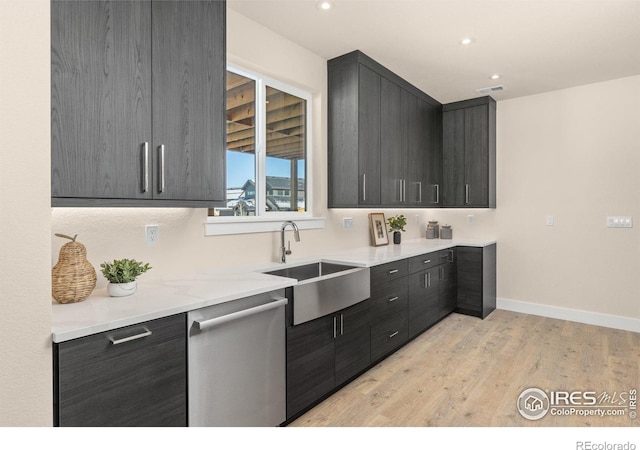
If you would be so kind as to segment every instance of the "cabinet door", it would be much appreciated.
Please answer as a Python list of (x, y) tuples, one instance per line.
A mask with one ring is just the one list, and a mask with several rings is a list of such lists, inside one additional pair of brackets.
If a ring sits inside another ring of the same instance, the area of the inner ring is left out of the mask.
[(154, 197), (160, 199), (225, 201), (225, 152), (226, 128), (225, 109), (226, 52), (225, 36), (226, 10), (225, 1), (161, 1), (152, 3), (153, 83), (153, 104), (154, 172), (157, 177), (154, 188)]
[(471, 207), (487, 207), (489, 203), (489, 105), (480, 105), (464, 109), (464, 121), (465, 125), (464, 130), (465, 152), (464, 156), (465, 200), (465, 205)]
[(381, 199), (381, 187), (380, 183), (381, 171), (380, 151), (381, 103), (380, 97), (381, 89), (381, 77), (370, 69), (360, 64), (359, 69), (358, 121), (358, 147), (359, 181), (358, 186), (345, 186), (349, 189), (359, 189), (359, 205), (380, 205)]
[(447, 111), (443, 113), (443, 180), (442, 193), (444, 206), (465, 206), (465, 199), (465, 109), (458, 109), (457, 110)]
[(371, 361), (370, 352), (370, 327), (371, 317), (369, 300), (365, 300), (340, 312), (334, 316), (337, 336), (335, 344), (335, 380), (336, 386), (340, 385), (368, 367)]
[(322, 317), (296, 326), (287, 328), (287, 418), (291, 418), (329, 392), (335, 387), (334, 364), (335, 359), (334, 346), (334, 315)]
[(422, 125), (420, 137), (421, 141), (421, 146), (426, 154), (425, 159), (423, 195), (422, 205), (427, 207), (442, 206), (443, 202), (443, 198), (442, 191), (443, 187), (442, 172), (442, 135), (443, 131), (442, 122), (442, 111), (440, 107), (435, 107), (421, 100), (420, 99), (419, 104)]
[(481, 248), (465, 247), (459, 247), (457, 250), (457, 284), (458, 288), (457, 293), (457, 307), (474, 315), (480, 315), (482, 311), (482, 271), (483, 261)]
[[(151, 143), (151, 6), (149, 1), (126, 2), (94, 1), (52, 1), (51, 8), (51, 165), (52, 198), (67, 198), (135, 199), (150, 198), (153, 176), (144, 165), (145, 142)], [(145, 192), (145, 178), (148, 182)]]
[(405, 123), (405, 115), (401, 113), (401, 92), (404, 98), (404, 91), (398, 86), (385, 78), (381, 78), (381, 108), (380, 137), (381, 203), (385, 205), (396, 205), (403, 202), (404, 165), (403, 136), (406, 132)]
[(360, 170), (358, 154), (358, 103), (360, 79), (359, 65), (355, 62), (328, 64), (328, 207), (357, 207), (362, 194), (361, 185), (363, 176)]
[(439, 320), (440, 298), (439, 287), (440, 279), (438, 266), (433, 268), (413, 274), (409, 276), (409, 337), (414, 337), (435, 323)]
[[(453, 257), (450, 261), (440, 266), (439, 265), (440, 275), (440, 294), (441, 318), (442, 318), (451, 313), (456, 309), (457, 299), (457, 290), (456, 265)], [(453, 253), (455, 250), (451, 250)]]
[[(54, 423), (59, 426), (187, 426), (186, 329), (185, 316), (182, 314), (54, 345)], [(121, 339), (133, 336), (142, 336), (141, 338), (117, 343)]]
[(496, 309), (496, 244), (481, 248), (471, 247), (457, 247), (456, 252), (457, 280), (457, 312), (484, 318)]
[(427, 189), (425, 177), (426, 145), (422, 137), (426, 123), (423, 122), (424, 118), (420, 108), (421, 101), (417, 97), (403, 89), (402, 94), (402, 123), (403, 127), (402, 140), (403, 170), (403, 203), (409, 206), (421, 206), (426, 200), (426, 195)]

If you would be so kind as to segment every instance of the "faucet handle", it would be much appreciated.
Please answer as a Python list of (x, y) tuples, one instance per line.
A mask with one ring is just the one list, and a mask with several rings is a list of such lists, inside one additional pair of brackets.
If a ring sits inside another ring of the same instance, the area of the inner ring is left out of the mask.
[(285, 252), (286, 255), (291, 255), (292, 253), (291, 249), (290, 248), (290, 241), (287, 241), (287, 248)]

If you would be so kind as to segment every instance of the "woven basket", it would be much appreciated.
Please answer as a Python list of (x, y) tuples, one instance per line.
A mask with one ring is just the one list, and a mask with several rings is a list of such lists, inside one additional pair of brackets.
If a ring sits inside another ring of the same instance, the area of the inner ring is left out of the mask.
[(81, 301), (87, 298), (91, 293), (95, 287), (97, 278), (95, 269), (86, 258), (86, 249), (84, 245), (75, 241), (77, 235), (72, 238), (68, 236), (56, 233), (57, 236), (73, 240), (63, 245), (60, 250), (58, 262), (52, 269), (52, 296), (59, 303), (72, 303)]

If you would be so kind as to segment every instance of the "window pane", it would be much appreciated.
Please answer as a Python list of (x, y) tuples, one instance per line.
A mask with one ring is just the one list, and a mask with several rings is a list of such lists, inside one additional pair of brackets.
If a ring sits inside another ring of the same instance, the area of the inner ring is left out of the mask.
[(306, 211), (306, 100), (271, 87), (266, 86), (266, 211)]
[(255, 101), (256, 84), (254, 80), (227, 70), (227, 89), (226, 93), (227, 119), (227, 208), (216, 208), (216, 215), (227, 215), (244, 216), (256, 214), (256, 188), (255, 183), (256, 159), (256, 130)]

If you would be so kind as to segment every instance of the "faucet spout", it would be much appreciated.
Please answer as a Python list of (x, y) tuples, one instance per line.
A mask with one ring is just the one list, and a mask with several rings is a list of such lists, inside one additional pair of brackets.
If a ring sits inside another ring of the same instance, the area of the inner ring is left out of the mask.
[(299, 230), (297, 225), (292, 221), (285, 221), (281, 228), (281, 262), (286, 264), (286, 255), (291, 254), (291, 250), (287, 250), (285, 246), (285, 229), (290, 225), (294, 232), (294, 238), (296, 242), (300, 242)]

